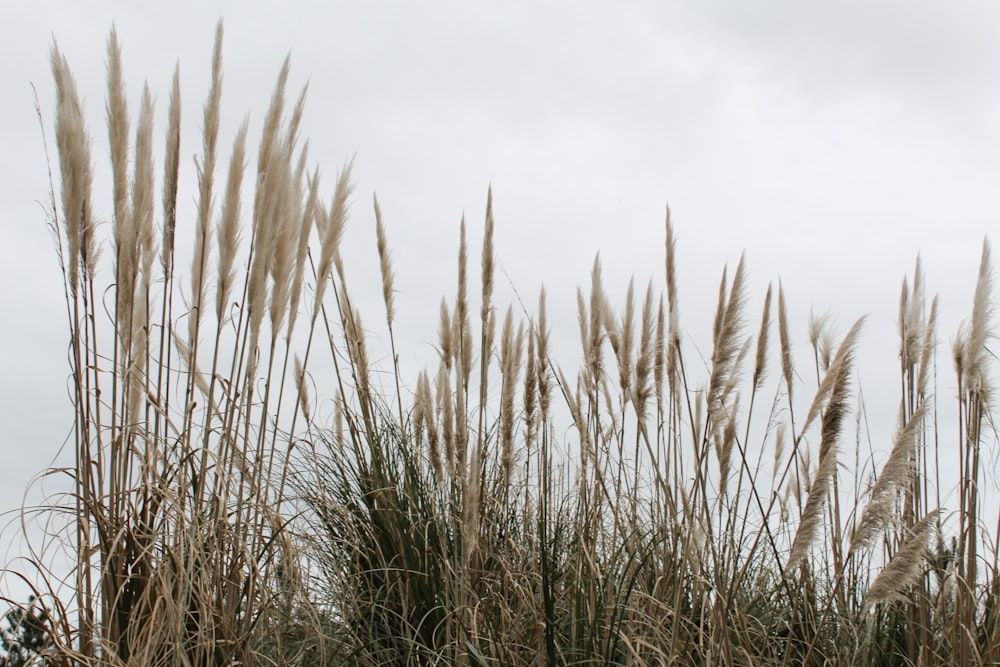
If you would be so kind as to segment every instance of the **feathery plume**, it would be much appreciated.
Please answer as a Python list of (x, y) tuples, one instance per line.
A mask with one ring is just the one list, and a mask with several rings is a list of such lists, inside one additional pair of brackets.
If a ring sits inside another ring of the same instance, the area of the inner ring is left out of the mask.
[[(127, 395), (127, 412), (129, 424), (140, 424), (142, 419), (140, 412), (141, 401), (147, 393), (145, 369), (148, 330), (146, 326), (148, 319), (147, 298), (135, 298), (132, 308), (132, 329), (130, 333), (130, 360), (125, 367), (123, 374)], [(138, 282), (138, 290), (140, 294), (145, 294), (148, 290), (147, 276), (141, 275)]]
[[(281, 203), (287, 196), (286, 178), (291, 149), (290, 145), (284, 141), (280, 128), (285, 99), (285, 91), (289, 70), (289, 60), (287, 56), (280, 71), (265, 119), (258, 154), (257, 171), (251, 235), (251, 251), (252, 257), (247, 289), (247, 306), (249, 313), (249, 332), (252, 349), (256, 346), (267, 303), (267, 278), (271, 271), (275, 237), (284, 228), (280, 223), (276, 224), (276, 214), (283, 210)], [(318, 287), (316, 304), (318, 309), (322, 288)], [(253, 356), (248, 370), (253, 371), (256, 363)]]
[(849, 554), (859, 549), (870, 548), (884, 528), (894, 522), (894, 511), (898, 494), (913, 477), (916, 473), (918, 434), (923, 425), (924, 417), (927, 411), (927, 403), (923, 402), (905, 423), (897, 431), (892, 451), (872, 489), (870, 499), (863, 512), (852, 540)]
[(627, 291), (625, 307), (620, 326), (620, 340), (616, 353), (619, 371), (619, 387), (624, 401), (632, 398), (632, 391), (633, 369), (632, 359), (634, 332), (634, 279), (630, 279)]
[(434, 403), (428, 374), (425, 369), (418, 376), (415, 412), (415, 420), (419, 415), (418, 428), (422, 425), (426, 429), (428, 440), (428, 454), (436, 480), (444, 479), (442, 467), (439, 436), (434, 411)]
[(728, 267), (724, 267), (720, 282), (715, 315), (713, 321), (713, 327), (712, 331), (713, 341), (713, 346), (717, 348), (719, 336), (723, 325), (723, 320), (727, 302), (727, 277)]
[(591, 450), (589, 432), (581, 410), (581, 399), (579, 393), (579, 386), (575, 398), (570, 388), (571, 386), (562, 371), (558, 369), (559, 379), (564, 391), (564, 397), (580, 438), (580, 449), (581, 463), (584, 474), (586, 475), (587, 463), (591, 455)]
[[(915, 263), (913, 285), (911, 293), (901, 300), (901, 309), (899, 326), (900, 330), (901, 349), (900, 353), (902, 367), (912, 374), (914, 366), (920, 362), (925, 335), (923, 329), (923, 315), (925, 303), (923, 288), (923, 279), (920, 256), (918, 255)], [(904, 294), (906, 287), (906, 282), (904, 278)]]
[(647, 416), (647, 404), (652, 391), (650, 383), (651, 372), (655, 363), (655, 324), (653, 312), (653, 306), (654, 302), (652, 280), (647, 286), (642, 310), (639, 347), (639, 354), (636, 362), (633, 398), (633, 403), (638, 421), (644, 423)]
[(965, 363), (965, 375), (963, 385), (967, 391), (986, 393), (987, 388), (986, 365), (988, 358), (985, 341), (992, 332), (992, 270), (989, 241), (984, 240), (979, 270), (964, 357)]
[(671, 218), (669, 206), (667, 205), (665, 219), (665, 261), (667, 292), (667, 302), (671, 321), (673, 321), (678, 307), (676, 276), (676, 243)]
[(775, 435), (774, 462), (772, 472), (772, 477), (777, 479), (784, 453), (787, 423), (782, 421), (777, 427)]
[(442, 298), (439, 311), (440, 312), (439, 337), (441, 364), (446, 370), (450, 372), (453, 360), (456, 354), (453, 338), (453, 326), (446, 300)]
[(298, 355), (294, 355), (295, 373), (295, 378), (298, 395), (299, 405), (308, 424), (311, 414), (308, 388), (305, 382), (305, 370), (301, 360)]
[[(467, 273), (468, 251), (465, 219), (463, 214), (460, 227), (460, 246), (458, 256), (458, 291), (453, 322), (455, 329), (454, 337), (458, 354), (461, 387), (467, 392), (471, 374), (472, 355), (471, 350), (471, 327), (469, 323), (468, 304), (468, 278)], [(464, 441), (463, 428), (458, 435), (460, 442)], [(465, 396), (459, 396), (460, 401), (464, 401)]]
[(720, 493), (724, 496), (727, 492), (728, 483), (732, 464), (732, 456), (733, 446), (736, 440), (736, 429), (737, 423), (736, 416), (739, 410), (739, 395), (737, 394), (734, 399), (732, 407), (725, 419), (725, 426), (722, 432), (721, 439), (717, 444), (716, 449), (719, 461), (720, 477)]
[[(148, 288), (148, 282), (155, 255), (155, 239), (153, 219), (154, 213), (154, 190), (155, 186), (153, 146), (153, 105), (151, 93), (147, 84), (143, 89), (138, 125), (136, 131), (134, 172), (132, 192), (132, 215), (137, 237), (137, 259)], [(145, 288), (138, 293), (145, 294)]]
[(733, 280), (728, 300), (726, 300), (725, 280), (720, 289), (720, 301), (716, 317), (716, 326), (714, 330), (714, 348), (712, 358), (712, 369), (709, 382), (708, 409), (711, 418), (721, 410), (724, 390), (732, 376), (738, 372), (738, 365), (735, 361), (741, 349), (739, 340), (744, 326), (744, 312), (746, 302), (745, 281), (745, 258), (741, 256)]
[[(492, 192), (491, 185), (488, 190), (486, 210), (485, 227), (481, 262), (482, 266), (482, 295), (481, 318), (484, 325), (487, 321), (491, 306), (494, 278), (494, 222)], [(488, 355), (484, 349), (484, 357)]]
[(830, 383), (829, 401), (823, 414), (818, 468), (809, 490), (809, 494), (792, 545), (787, 568), (791, 569), (804, 562), (810, 548), (818, 536), (828, 498), (836, 472), (839, 435), (845, 418), (849, 410), (850, 380), (856, 336), (864, 319), (860, 319), (844, 339), (822, 384)]
[(537, 370), (538, 380), (539, 404), (542, 421), (546, 420), (549, 414), (551, 395), (551, 388), (549, 372), (548, 357), (549, 332), (547, 324), (546, 303), (546, 293), (543, 287), (539, 293), (537, 347), (536, 351), (538, 360)]
[(319, 262), (316, 277), (316, 288), (313, 309), (313, 319), (318, 315), (334, 259), (338, 252), (347, 216), (348, 202), (353, 186), (351, 179), (352, 163), (348, 163), (339, 174), (333, 200), (328, 213), (322, 212), (320, 217), (323, 221), (321, 232), (322, 236)]
[(588, 337), (585, 350), (589, 375), (590, 383), (597, 384), (602, 374), (602, 358), (601, 349), (603, 325), (607, 308), (607, 301), (604, 295), (602, 283), (602, 274), (599, 254), (594, 261), (591, 276), (591, 291), (589, 309), (589, 316)]
[(513, 311), (509, 305), (502, 330), (500, 360), (502, 372), (502, 380), (500, 410), (500, 423), (501, 459), (505, 482), (509, 483), (513, 465), (514, 407), (514, 396), (520, 370), (523, 347), (523, 323), (519, 327), (515, 335), (513, 325)]
[(663, 384), (665, 375), (666, 349), (666, 343), (665, 339), (666, 327), (664, 299), (663, 301), (662, 295), (659, 301), (657, 313), (654, 364), (654, 388), (656, 399), (658, 412), (663, 413)]
[(217, 230), (217, 244), (219, 249), (217, 286), (216, 293), (216, 316), (218, 321), (222, 322), (235, 278), (235, 259), (239, 241), (241, 202), (240, 192), (246, 166), (246, 143), (248, 124), (245, 118), (238, 130), (233, 146), (229, 167), (227, 182), (220, 220)]
[(924, 559), (928, 542), (934, 530), (936, 519), (941, 510), (936, 509), (929, 512), (912, 528), (899, 550), (876, 578), (868, 590), (863, 606), (866, 608), (874, 604), (906, 599), (904, 591), (917, 580), (920, 574), (920, 566)]
[(373, 195), (373, 202), (376, 220), (377, 249), (379, 258), (382, 279), (383, 297), (386, 310), (387, 323), (391, 328), (394, 318), (394, 292), (393, 287), (394, 279), (384, 227), (382, 221), (381, 210), (378, 202), (377, 195)]
[(956, 375), (960, 382), (964, 382), (966, 373), (968, 329), (968, 322), (962, 324), (951, 342), (952, 359)]
[[(577, 311), (578, 322), (581, 346), (585, 361), (588, 360), (589, 342), (590, 338), (589, 331), (589, 319), (586, 302), (582, 288), (578, 286), (576, 291)], [(589, 363), (585, 363), (581, 372), (585, 373), (589, 373)]]
[(305, 105), (308, 89), (308, 83), (300, 92), (288, 123), (286, 131), (286, 140), (292, 147), (298, 143), (298, 133), (304, 113)]
[(793, 484), (795, 491), (796, 504), (801, 509), (801, 493), (809, 493), (812, 482), (813, 467), (812, 464), (812, 450), (807, 448), (802, 451), (799, 457), (798, 468), (799, 475), (802, 480), (801, 484)]
[(779, 339), (781, 351), (781, 357), (782, 373), (785, 383), (790, 404), (791, 403), (793, 392), (793, 372), (791, 342), (787, 314), (787, 308), (783, 288), (779, 280), (778, 305), (779, 335)]
[(292, 147), (287, 140), (281, 142), (279, 149), (273, 154), (276, 162), (269, 170), (266, 181), (272, 186), (266, 199), (272, 228), (270, 234), (269, 272), (272, 279), (272, 289), (270, 305), (270, 317), (272, 336), (276, 336), (284, 321), (291, 295), (292, 275), (294, 270), (301, 217), (301, 191), (296, 183), (292, 170)]
[[(205, 396), (209, 396), (209, 384), (203, 372), (199, 369), (191, 349), (187, 342), (181, 338), (180, 332), (172, 331), (173, 337), (173, 341), (178, 352), (180, 359), (185, 363), (194, 380), (194, 384)], [(190, 404), (187, 409), (189, 410), (194, 407)]]
[(536, 357), (535, 342), (538, 334), (534, 327), (530, 327), (527, 336), (527, 349), (525, 357), (525, 375), (523, 389), (523, 403), (525, 431), (524, 441), (529, 453), (535, 441), (538, 427), (538, 411), (537, 407), (538, 391), (538, 361)]
[(839, 379), (839, 374), (842, 370), (842, 356), (852, 356), (855, 343), (865, 318), (860, 318), (844, 338), (827, 372), (820, 383), (800, 432), (804, 433), (820, 413), (829, 397), (832, 403), (832, 392)]
[(112, 172), (112, 191), (115, 233), (117, 239), (119, 227), (127, 225), (128, 211), (128, 181), (127, 174), (129, 143), (129, 122), (122, 65), (121, 48), (115, 27), (112, 27), (108, 38), (107, 49), (107, 69), (108, 87), (106, 109)]
[[(467, 474), (469, 432), (467, 407), (469, 382), (471, 374), (471, 358), (472, 344), (470, 326), (461, 326), (459, 319), (453, 319), (456, 331), (453, 335), (459, 344), (458, 349), (460, 350), (459, 361), (457, 365), (458, 375), (455, 388), (455, 408), (454, 412), (457, 461), (460, 469)], [(468, 479), (463, 475), (460, 481), (463, 486), (468, 483)]]
[(145, 393), (146, 382), (145, 373), (146, 368), (149, 314), (149, 285), (151, 269), (155, 256), (155, 238), (153, 222), (154, 196), (153, 149), (153, 105), (149, 88), (145, 85), (140, 108), (139, 122), (136, 131), (134, 175), (132, 185), (131, 225), (134, 239), (132, 272), (140, 271), (137, 282), (133, 277), (130, 282), (138, 288), (126, 298), (130, 302), (129, 320), (119, 320), (119, 326), (126, 324), (132, 327), (128, 333), (131, 344), (131, 376), (129, 380), (129, 413), (137, 424), (140, 420), (139, 411), (141, 400)]
[(744, 363), (749, 354), (753, 341), (753, 337), (747, 336), (744, 341), (732, 363), (728, 377), (719, 398), (720, 405), (726, 405), (728, 398), (736, 388), (743, 378), (743, 371)]
[(832, 316), (829, 312), (817, 317), (811, 310), (810, 315), (808, 332), (810, 344), (813, 349), (816, 366), (817, 379), (819, 383), (819, 373), (828, 370), (830, 366), (833, 343), (832, 324)]
[[(361, 319), (360, 310), (352, 309), (348, 306), (344, 310), (345, 315), (344, 330), (352, 363), (355, 369), (355, 373), (358, 383), (358, 389), (364, 394), (368, 395), (368, 385), (370, 374), (370, 367), (367, 353), (365, 337)], [(341, 303), (349, 304), (345, 288), (341, 287)]]
[(302, 286), (308, 260), (309, 241), (313, 226), (317, 218), (317, 210), (320, 206), (319, 199), (319, 176), (317, 168), (307, 180), (308, 197), (298, 223), (298, 240), (294, 264), (294, 271), (291, 287), (288, 328), (286, 338), (290, 339), (299, 314), (299, 309), (302, 293)]
[[(666, 216), (665, 229), (667, 301), (666, 339), (664, 344), (665, 362), (665, 379), (670, 384), (669, 389), (671, 396), (680, 389), (676, 381), (678, 371), (680, 344), (679, 311), (678, 305), (676, 271), (676, 242), (670, 213), (669, 205), (666, 209)], [(665, 340), (660, 336), (661, 341)]]
[(338, 392), (334, 402), (334, 423), (333, 427), (334, 439), (338, 450), (342, 451), (345, 443), (344, 416), (344, 399), (343, 394)]
[(904, 276), (902, 284), (899, 302), (897, 321), (898, 332), (900, 337), (900, 357), (902, 368), (909, 368), (912, 362), (911, 357), (912, 350), (908, 345), (908, 324), (907, 315), (909, 311), (909, 307), (910, 291), (907, 277)]
[(912, 291), (908, 290), (907, 281), (904, 277), (900, 302), (900, 308), (898, 324), (900, 339), (900, 357), (901, 365), (907, 372), (912, 373), (921, 356), (921, 348), (924, 338), (922, 315), (924, 306), (924, 300), (920, 260), (919, 255), (916, 262)]
[(180, 143), (180, 97), (179, 66), (175, 66), (171, 88), (168, 115), (168, 126), (166, 136), (166, 149), (164, 163), (163, 206), (164, 215), (161, 263), (166, 277), (172, 273), (179, 167)]
[(454, 429), (454, 412), (450, 382), (449, 372), (443, 363), (439, 370), (437, 378), (437, 410), (441, 414), (442, 436), (445, 447), (445, 458), (449, 475), (453, 478), (456, 476), (458, 466), (457, 447)]
[(761, 324), (757, 340), (757, 346), (754, 375), (752, 383), (755, 390), (759, 389), (765, 379), (767, 371), (767, 351), (769, 339), (771, 323), (771, 314), (772, 286), (768, 285), (764, 303)]
[(203, 151), (201, 159), (197, 164), (199, 195), (196, 223), (191, 285), (192, 303), (192, 312), (189, 318), (189, 339), (193, 349), (197, 336), (200, 322), (204, 291), (204, 274), (207, 269), (211, 243), (210, 229), (213, 200), (214, 175), (216, 164), (222, 85), (222, 51), (223, 25), (220, 19), (217, 25), (212, 61), (210, 90), (203, 114)]
[(56, 87), (56, 140), (59, 158), (62, 209), (67, 245), (70, 292), (73, 297), (77, 295), (81, 269), (88, 277), (93, 274), (97, 251), (91, 207), (92, 166), (90, 152), (90, 143), (84, 121), (76, 84), (65, 58), (54, 43), (51, 49), (51, 64)]
[(936, 346), (936, 329), (938, 309), (938, 299), (936, 295), (932, 300), (929, 313), (924, 331), (924, 337), (922, 344), (917, 386), (917, 396), (926, 396), (928, 392), (928, 384), (932, 369), (933, 361), (932, 356)]
[[(132, 223), (129, 207), (128, 163), (129, 145), (129, 122), (122, 69), (121, 50), (116, 31), (113, 27), (108, 37), (107, 52), (108, 61), (107, 66), (108, 87), (106, 109), (112, 178), (113, 220), (113, 235), (115, 248), (116, 300), (116, 319), (120, 326), (127, 326), (130, 319), (129, 310), (132, 306), (136, 265), (137, 227)], [(130, 331), (120, 331), (123, 337), (130, 336)]]
[[(265, 117), (260, 145), (258, 151), (257, 175), (259, 180), (261, 176), (266, 174), (266, 170), (271, 163), (271, 153), (279, 139), (279, 130), (284, 108), (286, 86), (290, 68), (290, 58), (286, 56), (279, 74), (272, 96), (268, 111)], [(257, 227), (260, 223), (259, 217), (255, 215), (254, 220), (254, 236), (258, 233)], [(255, 211), (260, 207), (260, 202), (255, 199)], [(262, 193), (258, 187), (257, 194), (258, 198)]]

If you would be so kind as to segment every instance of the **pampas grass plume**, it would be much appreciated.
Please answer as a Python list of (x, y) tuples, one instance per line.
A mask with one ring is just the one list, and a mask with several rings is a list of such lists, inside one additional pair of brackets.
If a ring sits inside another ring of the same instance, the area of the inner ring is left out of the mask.
[(935, 528), (935, 522), (940, 511), (936, 509), (929, 512), (909, 531), (909, 535), (897, 552), (871, 585), (865, 597), (863, 608), (875, 604), (907, 599), (904, 591), (916, 581), (920, 574), (920, 566), (924, 559), (928, 542)]
[(179, 170), (180, 136), (180, 115), (181, 111), (179, 66), (175, 67), (170, 91), (164, 165), (163, 194), (162, 192), (164, 218), (162, 233), (161, 262), (165, 276), (172, 274), (173, 251), (176, 216), (176, 210)]
[(386, 310), (387, 322), (391, 328), (394, 317), (394, 278), (381, 212), (377, 196), (373, 194), (373, 203), (376, 220), (377, 249), (379, 258), (382, 283), (383, 298)]
[(820, 393), (829, 394), (829, 401), (823, 414), (818, 468), (809, 488), (809, 493), (791, 549), (787, 568), (791, 569), (804, 562), (809, 549), (819, 535), (827, 500), (837, 468), (838, 441), (841, 429), (848, 410), (849, 382), (856, 340), (864, 318), (856, 322), (841, 344), (823, 382), (828, 389), (821, 388)]
[(235, 260), (239, 242), (241, 203), (240, 192), (246, 166), (246, 142), (248, 126), (245, 118), (237, 132), (231, 155), (227, 181), (217, 233), (218, 256), (216, 298), (216, 316), (219, 321), (223, 320), (235, 277)]
[(922, 428), (929, 404), (925, 400), (916, 410), (905, 423), (898, 429), (892, 451), (872, 489), (869, 503), (865, 507), (851, 543), (849, 553), (872, 546), (882, 529), (893, 522), (897, 495), (906, 486), (916, 473), (918, 433)]

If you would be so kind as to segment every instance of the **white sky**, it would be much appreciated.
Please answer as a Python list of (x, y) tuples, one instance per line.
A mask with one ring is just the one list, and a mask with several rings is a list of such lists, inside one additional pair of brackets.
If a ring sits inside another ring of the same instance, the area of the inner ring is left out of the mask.
[[(6, 473), (0, 476), (0, 511), (17, 508), (28, 479), (52, 462), (72, 425), (67, 393), (67, 328), (55, 253), (40, 204), (48, 199), (47, 173), (30, 84), (35, 84), (50, 135), (54, 100), (47, 52), (54, 38), (69, 60), (85, 100), (98, 173), (95, 213), (110, 220), (104, 104), (105, 40), (114, 21), (122, 43), (131, 108), (136, 109), (143, 81), (148, 80), (158, 103), (157, 141), (162, 140), (169, 82), (175, 62), (180, 62), (185, 123), (181, 136), (188, 204), (216, 19), (225, 18), (222, 146), (228, 147), (243, 115), (259, 124), (283, 57), (292, 53), (292, 91), (310, 83), (304, 133), (331, 196), (337, 169), (355, 155), (356, 193), (345, 249), (355, 291), (369, 298), (366, 323), (377, 332), (381, 316), (370, 197), (377, 190), (394, 253), (403, 360), (430, 359), (441, 295), (453, 295), (458, 224), (465, 211), (476, 258), (487, 186), (494, 187), (499, 262), (526, 301), (533, 304), (544, 281), (562, 357), (572, 371), (578, 352), (575, 293), (600, 250), (608, 293), (621, 298), (629, 276), (663, 285), (663, 210), (669, 201), (679, 238), (682, 326), (706, 355), (719, 275), (745, 251), (750, 269), (754, 327), (767, 283), (782, 278), (789, 300), (796, 346), (804, 351), (809, 311), (832, 311), (843, 333), (859, 315), (870, 315), (860, 346), (860, 376), (880, 446), (888, 446), (898, 393), (895, 322), (900, 282), (922, 252), (930, 293), (942, 296), (939, 400), (950, 405), (954, 392), (947, 343), (970, 308), (981, 246), (1000, 218), (1000, 3), (989, 1), (801, 3), (793, 0), (648, 2), (175, 2), (36, 2), (0, 4), (0, 171), (0, 448)], [(501, 277), (497, 295), (506, 303), (511, 286)]]

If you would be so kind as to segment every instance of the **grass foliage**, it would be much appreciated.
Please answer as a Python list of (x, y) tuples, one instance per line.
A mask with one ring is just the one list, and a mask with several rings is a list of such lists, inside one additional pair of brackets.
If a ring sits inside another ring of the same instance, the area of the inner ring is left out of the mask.
[[(141, 665), (597, 665), (996, 664), (1000, 659), (997, 540), (979, 490), (993, 441), (990, 405), (991, 262), (985, 246), (971, 316), (950, 349), (959, 388), (957, 431), (938, 436), (936, 300), (927, 298), (919, 263), (900, 298), (900, 396), (897, 434), (881, 468), (845, 452), (860, 450), (855, 362), (863, 321), (838, 336), (828, 319), (814, 318), (808, 328), (814, 367), (796, 369), (784, 291), (768, 287), (761, 312), (751, 312), (744, 262), (722, 278), (707, 364), (696, 367), (682, 335), (673, 225), (666, 216), (664, 281), (637, 294), (631, 284), (614, 310), (596, 261), (588, 288), (578, 293), (581, 354), (575, 374), (554, 364), (543, 290), (534, 313), (523, 315), (494, 302), (493, 205), (488, 197), (480, 262), (470, 266), (464, 221), (459, 241), (456, 294), (441, 302), (437, 365), (412, 378), (400, 377), (394, 337), (394, 279), (386, 231), (376, 199), (376, 236), (393, 367), (373, 367), (359, 310), (352, 301), (339, 248), (352, 191), (349, 165), (329, 190), (309, 168), (299, 129), (304, 97), (286, 100), (287, 61), (271, 98), (255, 160), (247, 154), (247, 123), (240, 126), (228, 155), (219, 144), (222, 78), (220, 25), (202, 119), (193, 220), (179, 220), (180, 98), (176, 75), (169, 98), (162, 169), (155, 164), (152, 95), (144, 89), (136, 116), (129, 111), (117, 36), (109, 36), (106, 128), (112, 188), (106, 229), (95, 223), (91, 140), (72, 74), (58, 48), (51, 50), (56, 91), (53, 225), (65, 287), (75, 431), (71, 495), (50, 509), (70, 518), (63, 537), (75, 564), (66, 587), (38, 591), (52, 639), (50, 664)], [(958, 452), (957, 506), (944, 508), (938, 451)], [(175, 226), (191, 225), (194, 241), (191, 266), (175, 262)], [(332, 421), (316, 418), (318, 401), (334, 406)]]

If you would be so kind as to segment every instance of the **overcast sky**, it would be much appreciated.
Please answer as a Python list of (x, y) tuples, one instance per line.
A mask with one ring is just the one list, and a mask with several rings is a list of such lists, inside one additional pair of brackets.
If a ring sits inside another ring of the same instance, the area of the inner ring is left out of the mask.
[[(53, 38), (71, 63), (85, 102), (98, 172), (94, 205), (98, 219), (111, 219), (103, 113), (106, 37), (113, 22), (119, 30), (132, 109), (146, 80), (157, 98), (157, 142), (162, 141), (169, 82), (175, 63), (180, 63), (184, 109), (182, 203), (193, 201), (192, 176), (216, 19), (225, 18), (222, 146), (227, 146), (245, 114), (258, 126), (282, 60), (291, 52), (291, 90), (310, 85), (303, 131), (330, 195), (338, 168), (354, 155), (357, 189), (345, 250), (355, 289), (367, 296), (368, 325), (374, 329), (382, 316), (377, 284), (371, 194), (377, 191), (395, 256), (402, 359), (430, 359), (441, 295), (453, 295), (458, 226), (464, 211), (477, 246), (488, 185), (494, 186), (498, 261), (509, 277), (499, 277), (498, 296), (505, 302), (515, 288), (530, 304), (545, 283), (564, 361), (578, 358), (574, 297), (599, 250), (609, 294), (619, 299), (630, 277), (663, 285), (663, 215), (669, 202), (679, 239), (681, 317), (687, 342), (710, 354), (708, 335), (721, 269), (747, 251), (755, 321), (767, 284), (782, 279), (788, 296), (796, 345), (804, 350), (809, 312), (833, 312), (841, 333), (860, 315), (870, 315), (860, 346), (860, 374), (870, 411), (881, 410), (878, 435), (888, 447), (898, 395), (895, 319), (900, 283), (921, 252), (931, 293), (942, 295), (941, 352), (970, 308), (981, 245), (1000, 223), (1000, 6), (991, 1), (802, 3), (794, 0), (649, 2), (172, 2), (5, 2), (0, 7), (0, 171), (0, 450), (5, 458), (0, 484), (0, 511), (19, 506), (26, 481), (52, 462), (72, 426), (67, 391), (67, 331), (61, 283), (43, 208), (49, 193), (42, 141), (32, 96), (34, 83), (50, 137), (54, 105), (48, 55)], [(955, 395), (948, 356), (941, 355), (939, 392), (943, 403)]]

